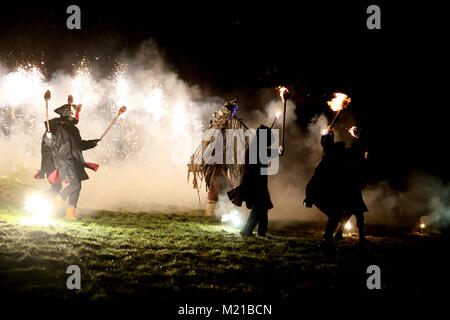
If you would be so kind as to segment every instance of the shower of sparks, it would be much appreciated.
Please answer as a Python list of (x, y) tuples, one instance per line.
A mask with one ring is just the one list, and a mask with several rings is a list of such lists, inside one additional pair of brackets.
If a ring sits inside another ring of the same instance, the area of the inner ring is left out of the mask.
[(53, 98), (49, 101), (49, 119), (57, 117), (53, 110), (66, 103), (68, 94), (73, 94), (75, 104), (83, 104), (79, 127), (83, 138), (89, 139), (98, 138), (113, 119), (119, 107), (126, 105), (129, 111), (116, 122), (99, 148), (90, 151), (90, 157), (104, 166), (120, 161), (146, 161), (155, 154), (155, 149), (159, 150), (158, 158), (167, 158), (167, 164), (177, 158), (176, 164), (186, 163), (188, 157), (195, 149), (201, 139), (203, 132), (201, 102), (193, 103), (185, 91), (178, 95), (185, 87), (178, 89), (179, 83), (173, 87), (165, 81), (165, 74), (154, 74), (146, 70), (130, 71), (126, 64), (116, 63), (109, 77), (100, 79), (93, 78), (91, 63), (85, 59), (73, 65), (72, 74), (56, 73), (46, 79), (41, 71), (42, 65), (25, 64), (12, 71), (0, 66), (0, 137), (12, 147), (19, 138), (20, 143), (17, 148), (12, 148), (8, 155), (15, 161), (25, 162), (40, 157), (40, 140), (45, 130), (45, 107), (44, 92), (50, 89)]
[(129, 98), (130, 94), (129, 89), (129, 83), (126, 77), (125, 65), (118, 63), (115, 66), (113, 83), (114, 81), (114, 91), (112, 95), (113, 103), (115, 107), (114, 111), (116, 107), (125, 105), (129, 108), (132, 108), (132, 104)]
[(147, 94), (145, 98), (145, 104), (147, 112), (152, 115), (155, 121), (159, 121), (167, 112), (166, 106), (167, 106), (163, 89), (157, 84), (151, 84), (149, 90), (148, 88)]
[(97, 104), (99, 100), (96, 84), (91, 74), (91, 72), (87, 64), (82, 61), (79, 66), (75, 71), (75, 77), (71, 80), (70, 94), (72, 94), (74, 98), (74, 104), (93, 105)]
[(6, 101), (8, 101), (11, 107), (18, 106), (27, 102), (40, 99), (44, 88), (44, 77), (39, 67), (29, 64), (27, 65), (22, 65), (17, 68), (15, 72), (7, 74), (2, 80), (0, 91)]

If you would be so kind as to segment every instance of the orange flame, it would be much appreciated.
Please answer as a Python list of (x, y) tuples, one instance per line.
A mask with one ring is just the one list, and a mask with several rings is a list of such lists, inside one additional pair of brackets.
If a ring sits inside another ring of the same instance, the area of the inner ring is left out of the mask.
[(279, 94), (282, 100), (285, 101), (286, 101), (289, 93), (289, 90), (285, 87), (283, 86), (279, 86), (276, 88), (279, 92)]
[(334, 98), (331, 100), (327, 102), (328, 106), (334, 111), (339, 111), (345, 109), (351, 101), (351, 100), (346, 94), (340, 93), (334, 93)]
[(355, 126), (352, 126), (352, 127), (348, 129), (348, 131), (353, 137), (358, 138), (359, 136), (359, 128)]

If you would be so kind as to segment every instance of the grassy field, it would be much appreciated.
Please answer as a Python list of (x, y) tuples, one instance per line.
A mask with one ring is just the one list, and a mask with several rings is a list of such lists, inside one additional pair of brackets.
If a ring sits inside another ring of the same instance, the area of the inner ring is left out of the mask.
[[(383, 226), (368, 226), (369, 246), (358, 246), (357, 236), (347, 236), (338, 245), (335, 253), (324, 252), (320, 247), (323, 224), (302, 222), (271, 222), (267, 238), (242, 238), (235, 229), (222, 224), (218, 219), (202, 217), (202, 212), (183, 212), (139, 213), (98, 211), (75, 222), (57, 218), (54, 224), (47, 226), (28, 225), (21, 220), (28, 215), (14, 200), (14, 194), (27, 187), (25, 183), (0, 178), (0, 279), (1, 293), (10, 297), (19, 297), (82, 301), (111, 301), (133, 299), (146, 297), (163, 301), (216, 301), (222, 299), (250, 301), (254, 299), (291, 302), (305, 295), (320, 293), (343, 293), (353, 295), (373, 295), (366, 287), (366, 268), (374, 263), (382, 268), (382, 292), (395, 294), (399, 292), (423, 294), (443, 284), (449, 265), (442, 257), (448, 248), (449, 240), (446, 235), (429, 235), (410, 230), (391, 229)], [(82, 290), (68, 290), (66, 286), (66, 268), (70, 265), (77, 265), (82, 269)]]

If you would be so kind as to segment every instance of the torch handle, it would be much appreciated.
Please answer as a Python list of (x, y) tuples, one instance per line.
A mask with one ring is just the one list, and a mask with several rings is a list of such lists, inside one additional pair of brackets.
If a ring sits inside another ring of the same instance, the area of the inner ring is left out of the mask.
[(273, 129), (274, 124), (275, 125), (277, 118), (276, 116), (275, 116), (270, 128)]
[(107, 133), (111, 128), (117, 120), (119, 116), (119, 113), (113, 120), (105, 131), (102, 135), (99, 140), (102, 140)]
[(286, 100), (282, 101), (284, 102), (283, 121), (282, 134), (282, 139), (281, 144), (284, 150), (285, 148), (285, 128), (286, 112)]
[(47, 132), (50, 132), (49, 120), (48, 115), (48, 102), (46, 99), (46, 120), (47, 128)]
[(342, 110), (342, 109), (338, 111), (330, 125), (330, 128), (333, 128), (338, 118), (338, 117), (340, 114)]

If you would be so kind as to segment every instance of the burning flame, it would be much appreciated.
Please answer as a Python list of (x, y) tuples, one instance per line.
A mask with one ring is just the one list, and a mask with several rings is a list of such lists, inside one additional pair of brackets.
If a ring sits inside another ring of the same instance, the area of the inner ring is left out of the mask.
[(352, 127), (348, 129), (348, 131), (353, 137), (358, 138), (359, 136), (359, 128), (355, 126), (352, 126)]
[(334, 111), (340, 111), (346, 108), (351, 101), (351, 100), (346, 94), (340, 93), (334, 93), (334, 98), (331, 100), (327, 102), (328, 106)]
[(423, 223), (421, 223), (420, 226), (421, 229), (423, 229), (427, 226)]
[(282, 100), (285, 101), (287, 100), (287, 97), (289, 93), (289, 91), (286, 87), (282, 86), (279, 86), (276, 88), (279, 92), (279, 94)]
[(328, 134), (329, 132), (329, 130), (328, 129), (324, 129), (322, 130), (321, 131), (321, 135), (323, 135), (323, 136)]
[(276, 111), (275, 118), (278, 119), (280, 117), (281, 113), (279, 110), (277, 113)]

